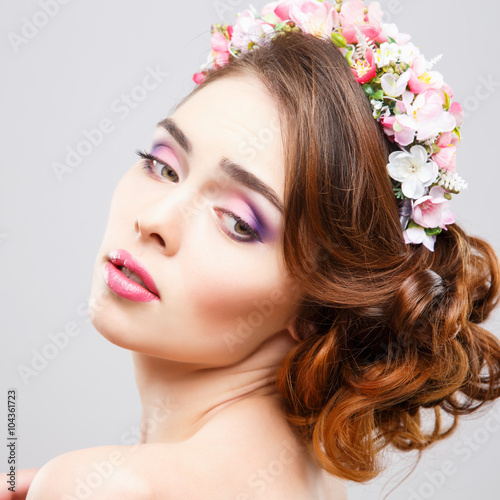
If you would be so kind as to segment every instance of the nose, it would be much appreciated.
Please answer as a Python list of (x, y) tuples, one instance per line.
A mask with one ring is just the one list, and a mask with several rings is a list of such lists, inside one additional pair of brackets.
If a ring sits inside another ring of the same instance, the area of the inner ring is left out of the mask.
[(137, 211), (134, 223), (134, 230), (138, 239), (142, 240), (143, 244), (154, 246), (165, 255), (174, 255), (178, 250), (180, 244), (182, 228), (181, 229), (182, 221), (181, 212), (179, 204), (170, 199), (162, 199), (151, 203)]

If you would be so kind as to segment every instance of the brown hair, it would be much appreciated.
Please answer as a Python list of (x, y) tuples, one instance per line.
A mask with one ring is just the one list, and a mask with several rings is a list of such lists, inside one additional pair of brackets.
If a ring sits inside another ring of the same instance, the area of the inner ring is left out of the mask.
[[(434, 253), (422, 246), (404, 244), (398, 206), (386, 165), (392, 147), (372, 115), (371, 106), (339, 50), (331, 42), (298, 32), (286, 32), (208, 75), (207, 80), (194, 91), (229, 75), (257, 75), (279, 105), (286, 165), (283, 255), (287, 268), (304, 293), (293, 328), (301, 340), (286, 354), (276, 378), (286, 417), (302, 438), (320, 467), (337, 476), (357, 482), (369, 481), (381, 471), (377, 453), (389, 444), (401, 450), (421, 450), (450, 434), (457, 426), (457, 418), (500, 396), (500, 340), (479, 325), (486, 319), (499, 300), (499, 262), (490, 244), (467, 234), (455, 223), (437, 237)], [(425, 432), (422, 424), (423, 408), (435, 411), (434, 430)], [(443, 428), (441, 409), (454, 418), (448, 429)]]

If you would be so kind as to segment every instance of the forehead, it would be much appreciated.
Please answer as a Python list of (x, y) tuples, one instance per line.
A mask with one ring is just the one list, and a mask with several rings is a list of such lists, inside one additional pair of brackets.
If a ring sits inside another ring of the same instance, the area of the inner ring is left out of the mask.
[(246, 76), (230, 76), (211, 82), (184, 101), (182, 105), (178, 107), (173, 116), (188, 114), (197, 114), (199, 119), (208, 119), (214, 122), (241, 127), (243, 131), (247, 130), (257, 133), (262, 129), (270, 126), (278, 117), (277, 107), (274, 99), (256, 76), (250, 75)]
[(226, 156), (254, 173), (273, 186), (281, 194), (282, 190), (284, 172), (282, 143), (278, 109), (275, 101), (258, 78), (254, 76), (237, 77), (226, 77), (208, 84), (183, 102), (171, 116), (188, 137), (193, 147), (193, 156), (203, 155), (206, 161), (217, 162), (222, 156)]

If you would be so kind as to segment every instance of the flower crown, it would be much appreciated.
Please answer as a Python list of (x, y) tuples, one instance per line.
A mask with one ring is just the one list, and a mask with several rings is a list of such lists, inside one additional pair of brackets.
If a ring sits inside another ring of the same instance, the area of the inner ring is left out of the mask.
[(455, 217), (449, 208), (451, 197), (467, 187), (467, 183), (456, 173), (456, 149), (460, 140), (460, 128), (463, 122), (463, 111), (461, 105), (453, 100), (453, 93), (439, 72), (431, 70), (441, 55), (428, 62), (412, 42), (408, 34), (399, 33), (396, 25), (382, 23), (382, 11), (379, 2), (371, 2), (365, 7), (364, 0), (336, 0), (334, 5), (322, 0), (287, 0), (268, 3), (260, 13), (253, 7), (238, 14), (236, 25), (214, 24), (211, 28), (211, 51), (207, 61), (192, 79), (198, 84), (203, 82), (208, 73), (225, 65), (232, 59), (258, 47), (265, 35), (287, 31), (300, 31), (331, 40), (343, 54), (370, 101), (374, 116), (390, 140), (398, 145), (400, 150), (390, 154), (387, 168), (392, 181), (394, 193), (399, 202), (400, 218), (406, 244), (423, 244), (433, 252), (437, 234), (455, 222)]

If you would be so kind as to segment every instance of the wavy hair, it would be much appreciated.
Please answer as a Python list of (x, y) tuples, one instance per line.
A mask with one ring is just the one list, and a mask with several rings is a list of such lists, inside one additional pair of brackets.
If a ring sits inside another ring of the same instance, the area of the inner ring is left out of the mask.
[[(373, 118), (370, 103), (339, 50), (329, 41), (299, 32), (284, 32), (212, 73), (194, 92), (216, 80), (230, 76), (257, 75), (279, 105), (286, 169), (283, 256), (288, 270), (304, 294), (293, 327), (300, 341), (290, 349), (279, 368), (276, 381), (285, 414), (320, 467), (339, 477), (358, 482), (372, 480), (381, 470), (379, 452), (389, 444), (400, 451), (421, 450), (449, 435), (456, 428), (458, 416), (470, 413), (500, 396), (500, 340), (481, 326), (499, 301), (499, 262), (492, 247), (484, 240), (469, 235), (456, 223), (438, 235), (434, 252), (404, 242), (398, 208), (387, 168), (388, 156), (394, 148)], [(424, 409), (434, 410), (433, 430), (425, 431), (422, 418)], [(443, 424), (443, 410), (454, 419), (447, 429)]]

